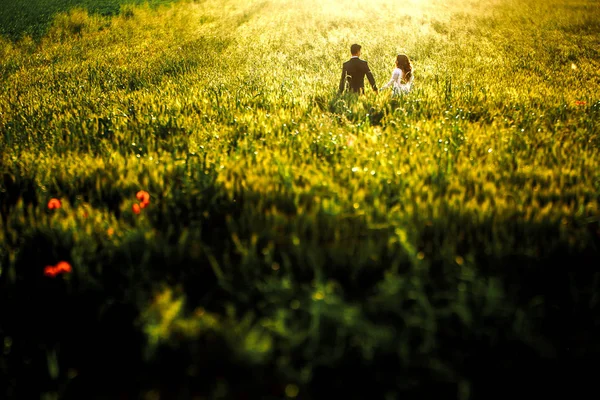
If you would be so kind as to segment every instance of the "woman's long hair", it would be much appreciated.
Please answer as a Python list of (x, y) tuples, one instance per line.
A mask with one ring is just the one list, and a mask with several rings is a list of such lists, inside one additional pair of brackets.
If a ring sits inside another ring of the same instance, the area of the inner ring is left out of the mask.
[(410, 61), (407, 55), (403, 54), (399, 54), (396, 59), (396, 66), (399, 68), (403, 71), (403, 81), (406, 82), (410, 81), (410, 80), (412, 76), (412, 66)]

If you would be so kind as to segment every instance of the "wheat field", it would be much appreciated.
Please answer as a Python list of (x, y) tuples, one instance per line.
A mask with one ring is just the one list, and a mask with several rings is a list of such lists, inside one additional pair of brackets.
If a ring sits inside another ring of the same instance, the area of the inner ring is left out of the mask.
[[(421, 397), (481, 399), (589, 388), (587, 363), (600, 357), (600, 6), (595, 0), (408, 0), (403, 2), (331, 0), (205, 0), (122, 5), (115, 15), (94, 12), (84, 0), (79, 7), (56, 13), (43, 28), (23, 28), (22, 34), (0, 38), (0, 398), (280, 399), (355, 398), (392, 399)], [(398, 97), (368, 89), (363, 96), (336, 93), (351, 43), (360, 43), (379, 87), (390, 79), (397, 53), (408, 54), (415, 78), (412, 92)], [(28, 1), (32, 10), (51, 0)]]

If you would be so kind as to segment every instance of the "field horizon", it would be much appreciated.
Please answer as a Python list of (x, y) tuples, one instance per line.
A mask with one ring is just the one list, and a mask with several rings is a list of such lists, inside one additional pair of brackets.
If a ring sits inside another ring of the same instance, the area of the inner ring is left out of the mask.
[[(312, 398), (337, 397), (391, 399), (417, 396), (465, 399), (598, 391), (587, 364), (600, 356), (600, 21), (600, 5), (594, 0), (459, 0), (451, 6), (440, 0), (386, 2), (260, 0), (108, 1), (104, 2), (35, 0), (0, 11), (0, 316), (0, 397), (57, 399), (102, 398)], [(380, 88), (390, 78), (398, 52), (410, 57), (415, 78), (412, 92), (399, 96), (366, 88), (364, 96), (336, 92), (351, 43), (359, 43)]]

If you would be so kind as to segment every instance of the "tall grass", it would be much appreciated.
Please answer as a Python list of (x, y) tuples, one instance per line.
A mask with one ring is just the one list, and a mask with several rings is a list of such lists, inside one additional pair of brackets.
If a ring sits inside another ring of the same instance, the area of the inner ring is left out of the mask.
[[(42, 39), (0, 40), (0, 215), (0, 333), (5, 347), (0, 369), (5, 397), (89, 398), (96, 393), (192, 398), (195, 394), (212, 398), (268, 397), (322, 398), (326, 394), (365, 398), (395, 398), (419, 394), (462, 398), (489, 398), (524, 384), (542, 384), (530, 371), (571, 383), (572, 374), (585, 372), (583, 360), (599, 355), (600, 215), (600, 111), (597, 38), (598, 5), (592, 1), (461, 1), (451, 8), (442, 1), (373, 2), (327, 1), (205, 1), (184, 1), (158, 8), (130, 6), (116, 17), (89, 13), (83, 7), (58, 15)], [(396, 53), (406, 52), (414, 63), (415, 87), (409, 95), (394, 98), (385, 92), (358, 97), (336, 94), (341, 67), (353, 42), (359, 42), (380, 87), (391, 75)], [(73, 264), (72, 274), (48, 279), (43, 267), (64, 260)], [(138, 215), (131, 211), (138, 189), (150, 192), (151, 204)], [(61, 209), (47, 210), (49, 198), (61, 198)], [(495, 375), (509, 382), (503, 390), (491, 385)]]
[(0, 35), (16, 40), (26, 37), (38, 39), (44, 36), (48, 28), (53, 22), (57, 13), (65, 13), (75, 7), (83, 8), (92, 13), (106, 16), (115, 15), (122, 11), (124, 16), (130, 13), (130, 5), (148, 4), (154, 7), (170, 3), (174, 0), (104, 0), (100, 1), (86, 0), (21, 0), (17, 1), (7, 0), (0, 0)]

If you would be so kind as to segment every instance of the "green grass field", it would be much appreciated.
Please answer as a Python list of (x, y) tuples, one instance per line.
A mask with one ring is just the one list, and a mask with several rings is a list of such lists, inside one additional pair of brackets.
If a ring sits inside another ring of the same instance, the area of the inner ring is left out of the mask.
[(0, 0), (0, 35), (16, 40), (28, 35), (36, 39), (42, 37), (52, 23), (57, 13), (66, 12), (75, 7), (84, 9), (91, 13), (107, 16), (118, 14), (122, 7), (126, 8), (131, 5), (145, 4), (155, 6), (171, 3), (174, 0)]
[[(260, 0), (183, 1), (155, 6), (81, 1), (30, 1), (20, 8), (5, 8), (2, 0), (0, 50), (0, 398), (89, 399), (243, 399), (394, 398), (485, 399), (567, 392), (572, 399), (580, 389), (597, 390), (590, 365), (600, 356), (600, 7), (595, 0), (482, 0), (385, 2)], [(415, 81), (413, 92), (399, 97), (368, 91), (362, 97), (336, 94), (342, 66), (353, 42), (359, 43), (380, 87), (389, 80), (396, 54), (406, 52), (413, 62)], [(44, 267), (66, 261), (73, 269), (50, 277)], [(149, 192), (150, 203), (135, 214), (140, 189)], [(77, 3), (94, 7), (53, 14)], [(49, 209), (52, 198), (60, 200), (61, 208)]]

